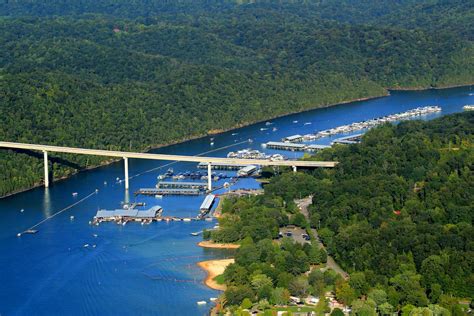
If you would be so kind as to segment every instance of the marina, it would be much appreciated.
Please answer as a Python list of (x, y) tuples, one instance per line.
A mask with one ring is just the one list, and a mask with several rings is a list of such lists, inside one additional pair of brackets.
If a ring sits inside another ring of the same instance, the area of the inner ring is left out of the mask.
[[(3, 219), (0, 225), (0, 250), (7, 259), (0, 263), (1, 274), (0, 280), (9, 290), (0, 292), (0, 299), (4, 315), (38, 315), (38, 305), (44, 315), (70, 315), (72, 310), (84, 316), (93, 309), (96, 315), (120, 314), (165, 315), (206, 315), (211, 305), (207, 298), (218, 296), (221, 292), (207, 288), (201, 281), (207, 276), (195, 263), (199, 261), (226, 258), (230, 253), (220, 250), (205, 249), (195, 246), (204, 230), (213, 228), (217, 221), (195, 220), (205, 195), (166, 195), (158, 201), (154, 195), (141, 196), (139, 201), (147, 203), (146, 209), (158, 203), (164, 210), (161, 220), (142, 225), (131, 222), (124, 226), (111, 222), (107, 225), (87, 225), (100, 209), (118, 209), (121, 201), (125, 204), (133, 202), (133, 192), (141, 188), (155, 188), (158, 175), (166, 173), (168, 168), (173, 167), (173, 176), (194, 169), (197, 163), (180, 162), (169, 165), (169, 161), (158, 161), (129, 159), (131, 178), (129, 198), (123, 184), (115, 181), (117, 177), (123, 178), (123, 163), (115, 163), (76, 175), (68, 179), (53, 184), (49, 189), (38, 188), (0, 200)], [(324, 130), (406, 111), (416, 106), (423, 107), (430, 104), (441, 104), (443, 114), (461, 112), (464, 105), (474, 103), (474, 96), (470, 87), (444, 90), (408, 91), (392, 91), (389, 97), (351, 103), (297, 114), (272, 120), (277, 132), (260, 132), (261, 123), (214, 135), (214, 148), (210, 146), (209, 137), (157, 149), (152, 153), (196, 155), (253, 138), (253, 144), (246, 143), (231, 149), (212, 151), (213, 156), (225, 158), (230, 150), (234, 152), (251, 147), (269, 155), (279, 152), (269, 148), (261, 149), (260, 144), (295, 134), (305, 135), (313, 133), (315, 129)], [(242, 178), (228, 189), (222, 187), (214, 192), (219, 196), (226, 193), (259, 194), (261, 187), (253, 178)], [(47, 219), (44, 223), (32, 229), (39, 231), (35, 234), (26, 234), (19, 238), (15, 235)], [(318, 145), (330, 145), (333, 137), (323, 137), (313, 141)], [(418, 117), (424, 120), (439, 117), (440, 112)], [(73, 204), (97, 189), (100, 191), (78, 204)], [(304, 152), (296, 151), (291, 153), (291, 160), (300, 157)], [(196, 281), (184, 283), (174, 281), (183, 279)], [(207, 305), (197, 305), (200, 300), (207, 300)], [(34, 259), (25, 261), (25, 254)], [(348, 136), (341, 133), (333, 138)], [(18, 282), (18, 275), (22, 275), (22, 282)], [(231, 171), (239, 171), (244, 165)], [(77, 198), (71, 195), (77, 191)], [(303, 125), (310, 121), (311, 125)]]
[[(394, 122), (410, 119), (424, 115), (426, 115), (441, 112), (441, 107), (437, 106), (427, 106), (423, 107), (419, 107), (403, 112), (384, 116), (372, 119), (339, 126), (331, 129), (323, 130), (313, 134), (305, 134), (304, 136), (298, 135), (289, 136), (282, 139), (284, 143), (292, 143), (304, 141), (311, 141), (339, 134), (355, 132), (353, 131), (367, 130), (385, 123)], [(295, 146), (285, 146), (277, 142), (270, 142), (270, 148), (274, 148), (286, 150), (297, 150), (304, 151), (303, 147)]]

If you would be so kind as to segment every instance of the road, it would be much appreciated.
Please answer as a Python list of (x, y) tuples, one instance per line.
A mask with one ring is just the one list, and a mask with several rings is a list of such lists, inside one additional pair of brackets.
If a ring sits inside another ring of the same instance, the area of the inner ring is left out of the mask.
[[(302, 213), (306, 218), (309, 223), (310, 218), (308, 208), (310, 204), (311, 206), (313, 196), (309, 196), (302, 199), (295, 199), (294, 201)], [(332, 257), (328, 255), (327, 260), (326, 266), (332, 269), (342, 276), (344, 279), (348, 279), (349, 274), (342, 269), (335, 261)], [(317, 230), (313, 228), (311, 230), (318, 243), (319, 248), (325, 249), (324, 245), (321, 241), (318, 235)]]
[(232, 158), (214, 157), (194, 156), (174, 155), (132, 152), (115, 151), (56, 146), (21, 143), (7, 142), (0, 141), (0, 148), (33, 150), (51, 152), (56, 152), (76, 154), (126, 158), (161, 160), (207, 163), (218, 163), (240, 165), (280, 166), (301, 167), (324, 167), (331, 168), (336, 166), (338, 162), (326, 161), (314, 161), (292, 160), (273, 161), (269, 159), (248, 159)]

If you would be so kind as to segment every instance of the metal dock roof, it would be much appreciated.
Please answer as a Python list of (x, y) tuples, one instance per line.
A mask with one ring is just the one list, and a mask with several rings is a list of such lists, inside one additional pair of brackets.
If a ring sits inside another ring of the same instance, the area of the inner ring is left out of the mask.
[(160, 206), (154, 206), (149, 209), (144, 211), (138, 211), (136, 217), (139, 218), (153, 218), (157, 216), (157, 212), (158, 214), (162, 209), (162, 207)]
[(326, 145), (312, 144), (310, 145), (308, 145), (307, 148), (309, 150), (321, 150), (326, 148), (330, 148), (331, 146)]
[(215, 195), (211, 194), (210, 194), (208, 195), (207, 195), (200, 207), (200, 210), (209, 210), (211, 207), (215, 199)]
[(175, 181), (161, 181), (157, 183), (158, 188), (169, 187), (207, 187), (207, 183), (205, 182), (193, 182)]
[(266, 145), (272, 147), (278, 147), (295, 148), (305, 148), (305, 145), (303, 144), (297, 144), (291, 143), (281, 142), (269, 141), (271, 142), (267, 142)]

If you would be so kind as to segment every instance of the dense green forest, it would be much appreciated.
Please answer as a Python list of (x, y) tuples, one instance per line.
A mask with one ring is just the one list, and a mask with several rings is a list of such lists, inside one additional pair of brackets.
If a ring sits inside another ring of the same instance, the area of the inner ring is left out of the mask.
[[(387, 87), (404, 88), (457, 85), (474, 82), (473, 12), (472, 3), (460, 1), (237, 1), (122, 1), (41, 1), (37, 0), (19, 1), (8, 0), (0, 3), (0, 140), (140, 151), (149, 148), (206, 134), (211, 130), (222, 130), (284, 114), (360, 98), (384, 95)], [(41, 182), (42, 160), (28, 152), (16, 153), (2, 150), (0, 154), (0, 196)], [(56, 178), (102, 162), (100, 157), (54, 156), (53, 174)]]
[[(227, 268), (224, 274), (224, 281), (228, 287), (224, 295), (228, 306), (249, 306), (262, 306), (287, 303), (289, 295), (304, 297), (309, 294), (320, 296), (328, 290), (334, 290), (337, 300), (351, 306), (354, 315), (389, 315), (397, 310), (403, 315), (464, 315), (467, 307), (474, 297), (474, 173), (474, 113), (461, 113), (430, 121), (408, 121), (395, 126), (388, 124), (369, 131), (364, 137), (361, 144), (335, 146), (307, 159), (327, 159), (341, 162), (337, 168), (294, 173), (287, 171), (272, 177), (262, 196), (225, 201), (219, 229), (204, 235), (216, 241), (241, 243), (234, 263)], [(313, 245), (298, 245), (285, 238), (277, 244), (278, 231), (288, 223), (316, 228), (330, 255), (350, 273), (349, 281), (344, 280), (330, 270), (324, 272), (319, 269), (326, 259), (326, 253)], [(301, 195), (313, 195), (309, 222), (295, 208), (293, 200)], [(315, 307), (319, 314), (328, 309), (323, 302)]]

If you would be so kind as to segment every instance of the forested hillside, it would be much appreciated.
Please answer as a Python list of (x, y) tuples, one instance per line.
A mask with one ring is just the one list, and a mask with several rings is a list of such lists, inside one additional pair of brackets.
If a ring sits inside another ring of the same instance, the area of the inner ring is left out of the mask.
[[(127, 150), (141, 150), (205, 134), (212, 129), (226, 129), (275, 116), (348, 100), (385, 94), (387, 87), (416, 88), (474, 83), (474, 50), (472, 42), (472, 7), (463, 2), (427, 1), (403, 1), (383, 6), (377, 1), (278, 2), (190, 1), (11, 1), (0, 3), (0, 94), (1, 140)], [(0, 196), (41, 182), (42, 161), (28, 153), (14, 153), (1, 150), (0, 155)], [(57, 156), (69, 160), (71, 164), (54, 163), (54, 176), (58, 177), (101, 162), (97, 157)], [(386, 19), (391, 14), (399, 18)]]
[[(271, 179), (263, 196), (251, 199), (244, 197), (225, 205), (219, 228), (209, 235), (213, 240), (224, 242), (238, 242), (242, 244), (236, 255), (236, 263), (228, 267), (224, 274), (224, 280), (229, 287), (225, 294), (228, 305), (240, 305), (246, 299), (261, 307), (261, 300), (267, 300), (274, 304), (280, 304), (281, 293), (302, 297), (312, 294), (320, 297), (329, 290), (334, 290), (338, 300), (351, 307), (354, 315), (390, 315), (397, 311), (404, 315), (464, 315), (474, 296), (474, 175), (474, 112), (447, 116), (430, 122), (416, 121), (403, 122), (396, 126), (388, 124), (370, 131), (364, 136), (361, 144), (334, 146), (309, 159), (337, 160), (341, 163), (335, 169), (322, 169), (309, 173), (286, 172)], [(306, 225), (304, 220), (298, 220), (293, 200), (301, 196), (313, 195), (309, 224), (316, 229), (328, 252), (350, 275), (349, 281), (319, 271), (320, 266), (309, 268), (324, 261), (325, 253), (306, 245), (300, 249), (287, 240), (277, 244), (272, 242), (289, 222), (302, 226)], [(267, 279), (265, 291), (260, 286), (257, 280)]]

